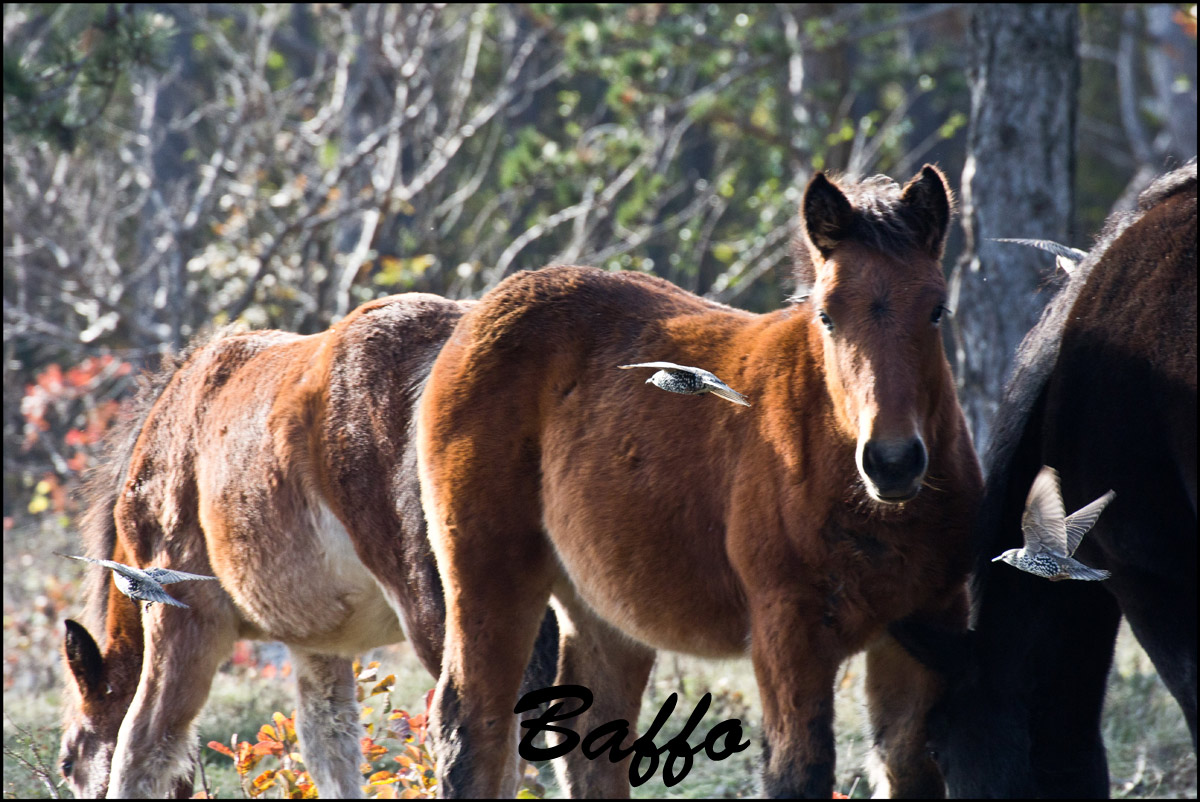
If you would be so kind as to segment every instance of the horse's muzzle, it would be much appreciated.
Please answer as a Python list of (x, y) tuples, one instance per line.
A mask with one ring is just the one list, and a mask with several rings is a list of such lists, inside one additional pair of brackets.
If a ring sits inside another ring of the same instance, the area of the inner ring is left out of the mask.
[(893, 441), (870, 440), (863, 446), (860, 467), (868, 482), (871, 495), (883, 502), (897, 503), (909, 500), (919, 492), (928, 462), (926, 449), (920, 437), (914, 437), (907, 440)]

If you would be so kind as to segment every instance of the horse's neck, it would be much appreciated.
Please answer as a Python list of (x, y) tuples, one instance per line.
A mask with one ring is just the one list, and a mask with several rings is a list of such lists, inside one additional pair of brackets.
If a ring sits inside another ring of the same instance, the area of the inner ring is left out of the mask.
[(131, 693), (140, 674), (144, 647), (144, 633), (138, 604), (122, 594), (110, 583), (105, 628), (106, 637), (103, 649), (105, 666), (111, 677)]

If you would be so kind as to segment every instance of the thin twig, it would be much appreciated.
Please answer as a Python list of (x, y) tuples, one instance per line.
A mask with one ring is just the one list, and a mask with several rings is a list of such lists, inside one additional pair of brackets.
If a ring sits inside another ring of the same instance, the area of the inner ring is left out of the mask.
[(54, 781), (55, 771), (47, 765), (38, 748), (33, 734), (27, 729), (18, 725), (6, 712), (5, 717), (10, 725), (21, 735), (27, 739), (26, 743), (33, 754), (36, 764), (32, 763), (16, 751), (7, 745), (3, 747), (3, 753), (26, 768), (39, 780), (45, 785), (53, 798), (60, 799), (64, 798), (57, 785)]

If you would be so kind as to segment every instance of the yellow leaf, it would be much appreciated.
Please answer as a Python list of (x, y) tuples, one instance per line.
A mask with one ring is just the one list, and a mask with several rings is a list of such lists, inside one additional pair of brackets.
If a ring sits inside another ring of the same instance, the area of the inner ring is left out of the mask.
[(393, 674), (390, 674), (374, 686), (368, 695), (370, 696), (375, 694), (387, 692), (395, 682), (395, 678)]
[(260, 791), (268, 789), (275, 785), (275, 771), (269, 770), (264, 772), (254, 779), (252, 784), (254, 788)]

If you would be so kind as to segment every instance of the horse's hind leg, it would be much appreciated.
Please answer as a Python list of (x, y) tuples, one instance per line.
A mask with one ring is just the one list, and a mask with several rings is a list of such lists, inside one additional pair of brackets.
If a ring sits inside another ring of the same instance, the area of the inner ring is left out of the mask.
[(446, 636), (441, 673), (431, 711), (430, 731), (432, 747), (437, 764), (439, 792), (442, 797), (511, 797), (516, 793), (517, 769), (515, 707), (523, 677), (544, 615), (554, 571), (553, 558), (541, 532), (518, 534), (503, 530), (485, 533), (476, 540), (461, 529), (456, 532), (454, 546), (438, 557), (445, 581), (447, 607)]
[(360, 740), (361, 730), (359, 710), (355, 695), (354, 678), (351, 660), (343, 657), (315, 654), (293, 649), (293, 655), (296, 661), (299, 702), (297, 726), (303, 754), (321, 796), (328, 798), (362, 798), (362, 785)]
[(196, 741), (194, 722), (206, 700), (217, 668), (230, 654), (236, 635), (236, 625), (227, 600), (214, 583), (194, 583), (181, 593), (174, 585), (169, 590), (192, 606), (185, 610), (156, 603), (142, 615), (145, 642), (142, 670), (136, 694), (120, 729), (114, 754), (108, 796), (112, 798), (164, 798), (183, 789), (190, 792)]
[[(586, 686), (593, 694), (593, 705), (586, 711), (572, 720), (563, 722), (582, 737), (599, 725), (618, 720), (629, 721), (629, 733), (619, 746), (627, 749), (637, 737), (636, 728), (642, 698), (655, 658), (653, 650), (628, 638), (597, 617), (569, 588), (555, 588), (560, 634), (559, 669), (556, 684), (576, 684)], [(614, 764), (605, 753), (589, 761), (578, 747), (553, 762), (562, 791), (572, 798), (627, 798), (630, 792), (629, 767), (632, 755)]]
[[(1135, 575), (1135, 570), (1126, 570), (1109, 580), (1136, 637), (1152, 661), (1159, 675), (1182, 709), (1195, 751), (1197, 742), (1197, 604), (1194, 576), (1188, 581), (1181, 582), (1174, 576)], [(1189, 563), (1179, 563), (1181, 570), (1194, 569), (1195, 559), (1194, 555)]]

